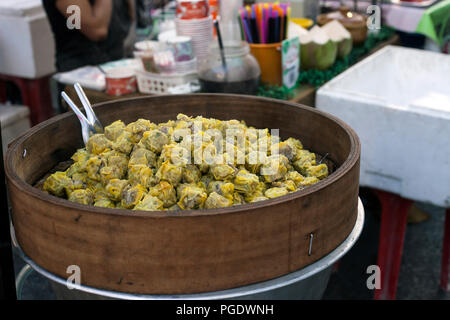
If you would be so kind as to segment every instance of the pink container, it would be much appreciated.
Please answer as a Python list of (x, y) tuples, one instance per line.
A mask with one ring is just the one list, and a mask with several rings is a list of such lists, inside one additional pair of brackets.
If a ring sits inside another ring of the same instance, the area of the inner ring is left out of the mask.
[(108, 95), (119, 96), (136, 92), (137, 88), (136, 79), (134, 71), (127, 69), (122, 69), (118, 68), (110, 71), (106, 73), (105, 77), (106, 85), (106, 91)]

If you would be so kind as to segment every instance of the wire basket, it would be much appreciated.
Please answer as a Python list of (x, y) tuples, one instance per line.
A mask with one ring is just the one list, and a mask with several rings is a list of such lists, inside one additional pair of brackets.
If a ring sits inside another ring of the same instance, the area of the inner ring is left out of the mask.
[(196, 72), (189, 73), (183, 74), (160, 74), (152, 73), (140, 70), (136, 70), (136, 75), (138, 87), (139, 92), (143, 93), (158, 94), (162, 94), (169, 93), (168, 89), (174, 87), (186, 84), (193, 81), (197, 80), (198, 76)]

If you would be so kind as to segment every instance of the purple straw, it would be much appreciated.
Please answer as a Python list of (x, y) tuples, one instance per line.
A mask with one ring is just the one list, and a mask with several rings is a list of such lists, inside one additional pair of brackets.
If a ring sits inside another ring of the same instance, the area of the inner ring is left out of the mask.
[(241, 14), (243, 26), (245, 31), (247, 42), (252, 43), (253, 43), (253, 40), (248, 20), (248, 14), (247, 10), (244, 10)]
[(247, 31), (245, 27), (245, 14), (243, 10), (241, 9), (238, 11), (240, 12), (240, 16), (243, 30), (244, 32), (244, 36), (246, 41), (249, 42), (248, 37)]

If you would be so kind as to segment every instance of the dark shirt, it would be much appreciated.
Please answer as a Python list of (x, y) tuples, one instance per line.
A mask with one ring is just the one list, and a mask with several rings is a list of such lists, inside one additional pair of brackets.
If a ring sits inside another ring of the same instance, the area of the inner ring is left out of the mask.
[[(68, 71), (86, 65), (95, 65), (123, 58), (124, 54), (123, 42), (127, 35), (131, 24), (131, 20), (129, 14), (128, 4), (126, 0), (113, 0), (113, 9), (107, 37), (105, 40), (97, 42), (91, 40), (82, 34), (80, 30), (67, 28), (67, 19), (58, 9), (55, 4), (56, 0), (43, 0), (43, 4), (49, 20), (54, 36), (56, 48), (56, 67), (59, 72)], [(92, 5), (95, 0), (90, 0)]]

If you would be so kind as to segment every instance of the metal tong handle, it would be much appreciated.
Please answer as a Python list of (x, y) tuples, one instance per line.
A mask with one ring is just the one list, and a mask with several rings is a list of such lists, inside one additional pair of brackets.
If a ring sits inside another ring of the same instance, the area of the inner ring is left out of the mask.
[(104, 131), (103, 127), (101, 123), (95, 114), (89, 101), (84, 91), (79, 83), (75, 83), (74, 87), (77, 93), (80, 100), (83, 105), (86, 112), (87, 118), (90, 123), (95, 129), (97, 133), (101, 133)]
[(76, 115), (80, 122), (82, 131), (82, 136), (84, 144), (86, 145), (91, 135), (96, 133), (96, 131), (94, 127), (80, 110), (65, 92), (61, 92), (62, 97), (73, 111)]

